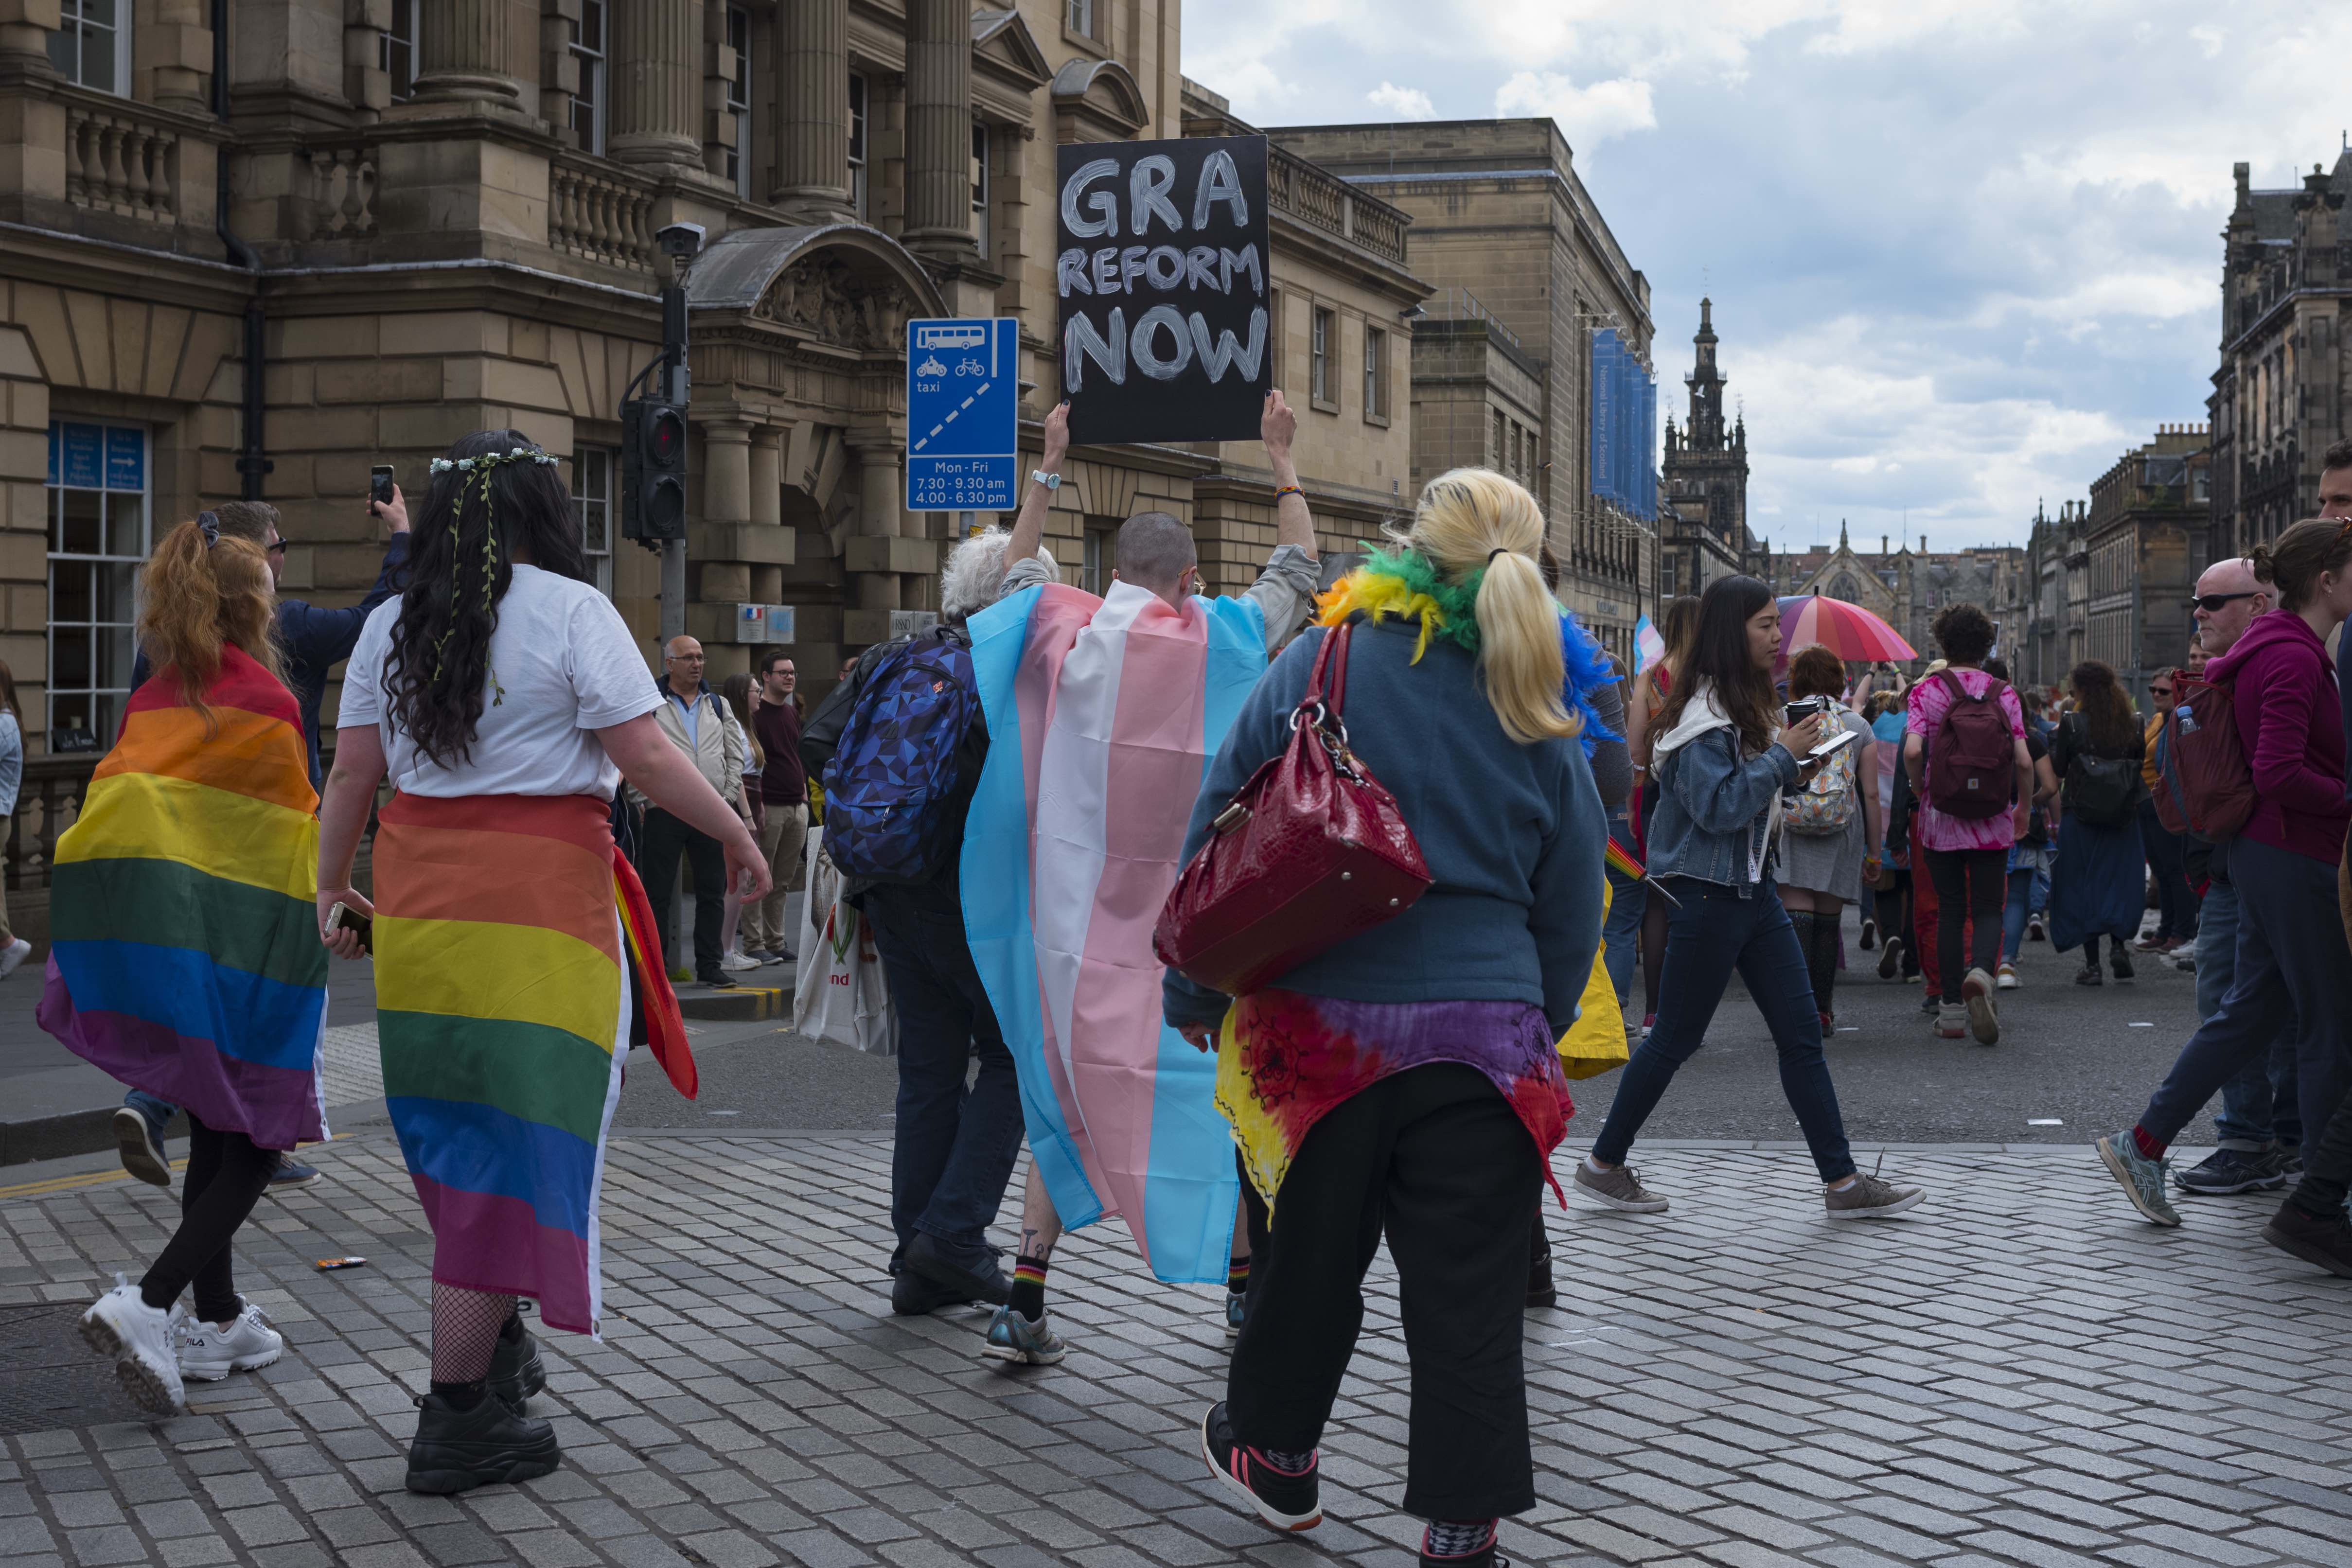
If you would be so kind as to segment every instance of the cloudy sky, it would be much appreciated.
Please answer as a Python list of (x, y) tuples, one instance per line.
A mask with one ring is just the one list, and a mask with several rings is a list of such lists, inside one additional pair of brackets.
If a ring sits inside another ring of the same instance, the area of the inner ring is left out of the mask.
[(1619, 242), (1652, 281), (1663, 405), (1681, 412), (1700, 294), (1712, 295), (1723, 364), (1749, 424), (1752, 525), (1780, 546), (1834, 541), (1843, 517), (1859, 543), (1907, 528), (1937, 549), (2021, 540), (2037, 502), (2086, 497), (2090, 482), (2161, 423), (2201, 421), (2219, 339), (2220, 232), (2231, 203), (2231, 163), (2251, 162), (2256, 187), (2294, 185), (2315, 161), (2333, 164), (2352, 114), (2342, 67), (2352, 56), (2352, 5), (2142, 0), (1186, 0), (1183, 68), (1261, 125), (1552, 114)]

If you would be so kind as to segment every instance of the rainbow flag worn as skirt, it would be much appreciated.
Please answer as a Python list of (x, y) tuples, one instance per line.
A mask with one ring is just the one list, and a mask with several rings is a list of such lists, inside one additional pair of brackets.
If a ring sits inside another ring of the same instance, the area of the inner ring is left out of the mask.
[(374, 854), (376, 991), (386, 1101), (415, 1189), (436, 1238), (432, 1278), (449, 1286), (533, 1298), (550, 1326), (595, 1334), (601, 1314), (599, 1206), (604, 1134), (617, 1099), (628, 1050), (629, 984), (607, 803), (589, 796), (431, 798), (400, 793), (382, 810)]
[(230, 645), (200, 714), (182, 700), (176, 673), (163, 669), (131, 694), (117, 744), (97, 766), (79, 819), (58, 840), (51, 882), (51, 951), (37, 1019), (67, 1047), (121, 1082), (181, 1104), (208, 1127), (244, 1133), (261, 1147), (284, 1150), (327, 1136), (319, 1074), (329, 957), (318, 936), (315, 882), (319, 832), (299, 712), (290, 692), (258, 662)]

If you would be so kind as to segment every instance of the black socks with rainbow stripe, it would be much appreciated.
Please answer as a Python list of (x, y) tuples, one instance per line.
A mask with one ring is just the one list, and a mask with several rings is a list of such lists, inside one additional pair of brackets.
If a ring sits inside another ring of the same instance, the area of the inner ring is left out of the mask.
[(1045, 1259), (1020, 1255), (1016, 1260), (1008, 1304), (1013, 1311), (1033, 1322), (1043, 1318), (1045, 1312), (1045, 1289), (1048, 1265)]

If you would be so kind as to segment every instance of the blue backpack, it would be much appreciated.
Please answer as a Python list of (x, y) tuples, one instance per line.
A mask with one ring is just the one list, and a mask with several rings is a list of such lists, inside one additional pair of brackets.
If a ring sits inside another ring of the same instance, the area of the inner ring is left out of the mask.
[(954, 638), (933, 634), (877, 649), (867, 654), (854, 704), (822, 779), (825, 791), (824, 851), (836, 868), (847, 877), (892, 883), (919, 883), (935, 879), (959, 846), (951, 842), (951, 803), (961, 780), (964, 743), (981, 707), (969, 649)]

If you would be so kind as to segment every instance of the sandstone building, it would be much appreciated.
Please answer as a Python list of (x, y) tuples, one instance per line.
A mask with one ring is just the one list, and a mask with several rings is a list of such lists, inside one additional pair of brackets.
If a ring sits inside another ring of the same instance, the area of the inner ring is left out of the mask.
[(1614, 653), (1630, 657), (1634, 622), (1654, 608), (1654, 523), (1637, 513), (1657, 509), (1606, 500), (1605, 452), (1596, 450), (1594, 420), (1639, 419), (1629, 408), (1595, 409), (1608, 391), (1595, 388), (1595, 340), (1604, 334), (1643, 365), (1651, 365), (1650, 283), (1630, 262), (1576, 172), (1570, 146), (1549, 119), (1290, 127), (1270, 131), (1278, 147), (1343, 175), (1351, 192), (1391, 204), (1412, 219), (1412, 271), (1438, 288), (1413, 336), (1414, 471), (1402, 488), (1460, 464), (1486, 464), (1528, 483), (1550, 520), (1552, 546), (1564, 569), (1559, 594)]
[[(379, 547), (362, 501), (371, 463), (389, 462), (415, 497), (429, 458), (470, 429), (512, 424), (567, 458), (602, 582), (652, 647), (655, 559), (616, 538), (617, 402), (658, 347), (656, 230), (676, 220), (704, 225), (711, 243), (690, 276), (692, 406), (688, 627), (712, 644), (713, 679), (746, 665), (731, 608), (740, 601), (793, 605), (799, 663), (820, 691), (845, 653), (888, 634), (892, 611), (931, 608), (940, 549), (970, 518), (904, 511), (902, 324), (910, 314), (1013, 314), (1024, 322), (1028, 441), (1056, 392), (1052, 187), (1057, 142), (1232, 130), (1223, 104), (1180, 77), (1177, 0), (1024, 0), (1012, 6), (921, 0), (119, 0), (119, 7), (20, 0), (0, 11), (0, 529), (8, 611), (0, 647), (24, 691), (34, 750), (52, 729), (110, 735), (131, 668), (131, 575), (156, 529), (239, 493), (266, 497), (286, 514), (288, 591), (334, 600), (370, 580)], [(1411, 500), (1410, 315), (1429, 291), (1407, 268), (1404, 213), (1279, 150), (1269, 174), (1278, 382), (1303, 393), (1299, 465), (1330, 546), (1352, 544)], [(1106, 530), (1141, 505), (1166, 507), (1194, 525), (1212, 587), (1233, 587), (1272, 542), (1272, 494), (1256, 443), (1083, 449), (1058, 496), (1049, 542), (1073, 579), (1102, 580)]]
[(2137, 698), (2145, 698), (2148, 679), (2184, 662), (2195, 626), (2189, 597), (2207, 561), (2210, 460), (2206, 428), (2200, 423), (2161, 426), (2153, 441), (2126, 454), (2091, 486), (2088, 509), (2080, 520), (2087, 580), (2084, 585), (2084, 656), (2107, 663)]
[[(1927, 536), (1921, 535), (1917, 549), (1895, 546), (1883, 535), (1879, 552), (1856, 551), (1843, 523), (1837, 547), (1765, 554), (1757, 570), (1780, 596), (1822, 594), (1867, 609), (1892, 626), (1918, 653), (1908, 667), (1915, 674), (1938, 655), (1929, 628), (1937, 611), (1950, 602), (1975, 602), (1997, 622), (1999, 652), (2014, 662), (2025, 643), (2032, 595), (2026, 552), (2015, 547), (1977, 547), (1955, 552), (1929, 552)], [(2012, 674), (2021, 683), (2027, 678), (2012, 665)]]
[(2297, 188), (2253, 190), (2247, 163), (2234, 165), (2235, 201), (2225, 232), (2220, 360), (2208, 405), (2211, 434), (2211, 534), (2208, 559), (2244, 553), (2317, 509), (2318, 466), (2326, 447), (2352, 431), (2352, 361), (2342, 346), (2352, 311), (2352, 250), (2347, 250), (2343, 206), (2352, 189), (2352, 151), (2345, 151), (2330, 169), (2316, 164)]

